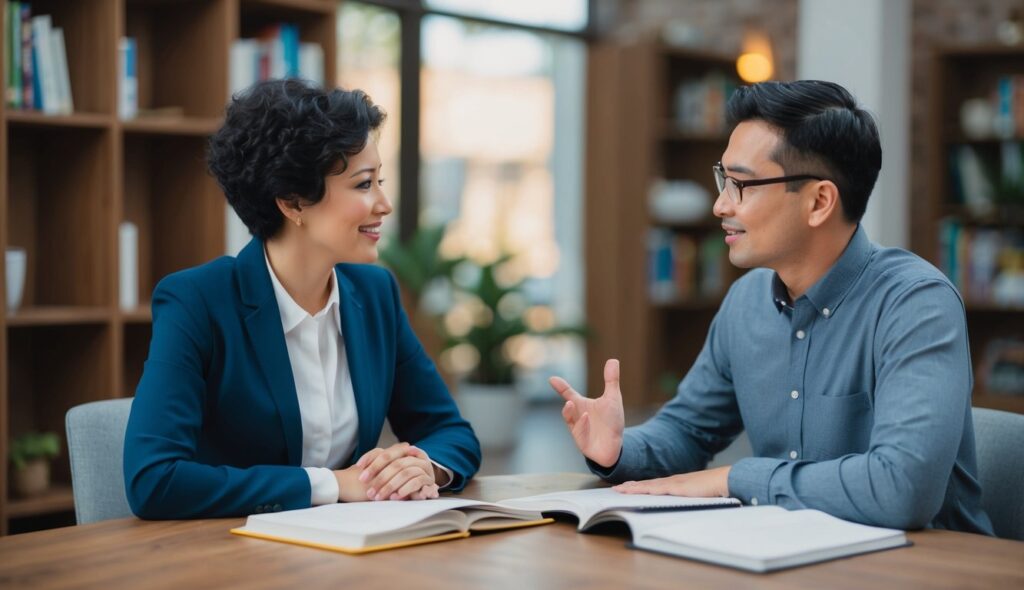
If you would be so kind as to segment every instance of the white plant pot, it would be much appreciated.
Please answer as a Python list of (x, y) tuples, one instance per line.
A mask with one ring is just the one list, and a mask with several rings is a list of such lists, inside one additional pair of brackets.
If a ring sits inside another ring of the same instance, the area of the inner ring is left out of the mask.
[(489, 385), (460, 382), (457, 391), (457, 401), (461, 414), (471, 425), (483, 448), (490, 450), (508, 449), (518, 441), (520, 427), (525, 401), (514, 385)]

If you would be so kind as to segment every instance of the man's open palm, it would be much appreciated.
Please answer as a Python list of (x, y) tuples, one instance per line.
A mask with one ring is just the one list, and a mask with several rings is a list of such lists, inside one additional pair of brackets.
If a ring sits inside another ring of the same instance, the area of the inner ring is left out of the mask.
[(562, 377), (550, 377), (549, 382), (552, 387), (566, 402), (562, 411), (562, 415), (572, 435), (577, 446), (587, 458), (604, 467), (610, 467), (618, 461), (621, 449), (624, 426), (624, 412), (619, 380), (620, 373), (618, 360), (611, 359), (606, 362), (604, 369), (605, 388), (602, 397), (590, 399), (579, 394)]

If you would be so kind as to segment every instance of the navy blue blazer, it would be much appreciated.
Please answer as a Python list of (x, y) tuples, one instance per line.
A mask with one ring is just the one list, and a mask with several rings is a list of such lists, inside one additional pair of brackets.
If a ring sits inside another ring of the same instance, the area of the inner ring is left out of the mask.
[[(137, 516), (151, 519), (221, 517), (311, 506), (309, 476), (300, 466), (303, 436), (296, 392), (280, 316), (261, 241), (255, 238), (235, 257), (222, 257), (207, 264), (166, 276), (153, 293), (153, 331), (149, 354), (128, 421), (124, 450), (124, 476), (129, 505)], [(358, 443), (349, 465), (376, 445), (386, 418), (399, 439), (416, 445), (454, 472), (453, 489), (461, 489), (480, 466), (480, 446), (468, 422), (463, 419), (432, 362), (413, 333), (401, 305), (398, 287), (390, 273), (373, 265), (340, 264), (335, 267), (339, 285), (341, 326), (357, 405)]]

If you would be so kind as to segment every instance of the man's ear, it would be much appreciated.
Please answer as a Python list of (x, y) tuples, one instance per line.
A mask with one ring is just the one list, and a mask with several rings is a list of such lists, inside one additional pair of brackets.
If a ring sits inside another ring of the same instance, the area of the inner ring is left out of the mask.
[(842, 215), (842, 205), (837, 186), (831, 181), (825, 180), (814, 183), (814, 192), (810, 195), (808, 217), (808, 224), (812, 227), (819, 227), (823, 225), (830, 219), (837, 215)]
[(278, 197), (275, 202), (280, 211), (288, 221), (297, 225), (301, 226), (302, 222), (301, 213), (303, 212), (298, 198), (287, 199)]

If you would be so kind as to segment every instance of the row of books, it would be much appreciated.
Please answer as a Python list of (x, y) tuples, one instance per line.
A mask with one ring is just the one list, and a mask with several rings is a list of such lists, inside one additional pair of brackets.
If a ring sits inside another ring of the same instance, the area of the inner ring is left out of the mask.
[(716, 298), (722, 295), (728, 286), (730, 265), (724, 241), (720, 234), (699, 238), (689, 234), (675, 233), (665, 228), (653, 228), (648, 235), (648, 287), (651, 300), (656, 303), (668, 303)]
[(993, 213), (997, 205), (1011, 205), (1024, 206), (1024, 151), (1020, 141), (1003, 141), (996, 145), (983, 149), (967, 144), (953, 146), (949, 152), (949, 168), (950, 200), (951, 204), (964, 205), (974, 216), (985, 217)]
[(7, 79), (5, 101), (10, 108), (40, 110), (47, 114), (70, 114), (73, 110), (73, 104), (63, 28), (53, 26), (51, 15), (33, 15), (29, 3), (25, 2), (8, 1), (4, 7), (4, 62)]
[(236, 40), (232, 45), (230, 56), (230, 91), (232, 95), (261, 80), (285, 78), (299, 78), (307, 80), (317, 85), (324, 84), (324, 56), (323, 49), (319, 44), (300, 42), (298, 25), (290, 23), (279, 23), (267, 27), (258, 38), (245, 38)]
[(965, 226), (959, 219), (947, 218), (940, 223), (940, 267), (960, 292), (966, 302), (972, 304), (992, 304), (1010, 307), (1024, 307), (1024, 231), (1018, 228), (998, 228)]
[(725, 107), (726, 101), (737, 85), (733, 80), (720, 71), (713, 71), (700, 78), (693, 78), (682, 81), (675, 90), (674, 105), (674, 117), (676, 126), (682, 131), (694, 133), (724, 133), (727, 125)]

